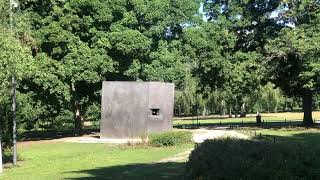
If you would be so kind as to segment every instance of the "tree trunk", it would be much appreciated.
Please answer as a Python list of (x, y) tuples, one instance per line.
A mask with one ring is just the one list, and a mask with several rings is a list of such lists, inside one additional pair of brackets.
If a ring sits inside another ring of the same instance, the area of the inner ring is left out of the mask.
[(220, 109), (220, 116), (225, 116), (225, 110), (222, 106)]
[(241, 107), (241, 111), (240, 116), (241, 118), (246, 117), (245, 103), (243, 103)]
[(306, 90), (303, 95), (303, 109), (304, 113), (303, 124), (306, 126), (312, 125), (313, 124), (312, 113), (312, 106), (313, 96), (312, 91), (308, 90)]
[(76, 95), (76, 89), (74, 83), (72, 83), (71, 86), (72, 91), (74, 99), (73, 105), (74, 119), (74, 134), (75, 136), (80, 135), (82, 135), (83, 125), (83, 119), (81, 111), (81, 107), (79, 103), (79, 101)]
[(287, 103), (287, 99), (285, 95), (285, 98), (284, 103), (282, 107), (283, 107), (283, 112), (285, 112), (287, 108), (287, 104), (285, 103)]
[(206, 116), (207, 114), (207, 110), (205, 105), (202, 113), (202, 116)]
[(13, 165), (16, 166), (17, 164), (17, 144), (16, 139), (17, 139), (16, 135), (17, 131), (16, 124), (16, 82), (14, 74), (12, 77), (12, 123), (13, 127), (12, 129), (13, 137), (12, 135), (13, 145), (13, 157), (12, 162), (13, 160)]
[(235, 118), (239, 117), (238, 116), (238, 108), (236, 104), (235, 109)]
[(77, 103), (75, 106), (74, 113), (75, 127), (74, 134), (77, 135), (82, 135), (83, 125), (83, 118), (81, 114), (81, 110), (79, 105)]
[(232, 108), (233, 107), (229, 106), (228, 111), (229, 118), (232, 118)]
[(220, 112), (220, 116), (225, 116), (225, 102), (223, 99), (221, 102)]

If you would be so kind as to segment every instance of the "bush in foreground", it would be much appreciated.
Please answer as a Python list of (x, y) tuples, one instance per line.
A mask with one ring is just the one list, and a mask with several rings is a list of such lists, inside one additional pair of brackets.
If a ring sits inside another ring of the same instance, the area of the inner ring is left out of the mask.
[(164, 132), (155, 134), (151, 134), (149, 137), (149, 144), (155, 146), (172, 146), (181, 144), (188, 143), (192, 141), (192, 133), (187, 131), (166, 131), (168, 132)]
[(319, 153), (317, 154), (305, 146), (293, 144), (282, 144), (262, 142), (247, 140), (225, 139), (219, 139), (217, 140), (207, 140), (196, 148), (190, 155), (186, 171), (187, 179), (199, 179), (203, 180), (210, 179), (236, 180), (241, 179), (277, 180), (278, 179), (320, 179), (319, 160)]

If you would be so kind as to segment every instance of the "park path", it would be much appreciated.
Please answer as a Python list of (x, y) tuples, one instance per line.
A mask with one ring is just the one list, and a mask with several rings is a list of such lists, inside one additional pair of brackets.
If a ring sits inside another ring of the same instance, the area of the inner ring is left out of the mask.
[[(67, 137), (55, 139), (47, 140), (31, 141), (27, 141), (19, 142), (17, 146), (24, 147), (34, 144), (47, 143), (69, 142), (80, 143), (102, 143), (121, 144), (125, 144), (129, 141), (126, 139), (101, 139), (97, 137), (99, 137), (99, 133), (94, 133), (90, 135), (86, 135), (78, 137)], [(250, 137), (248, 136), (232, 130), (222, 129), (207, 129), (201, 128), (203, 129), (187, 130), (192, 132), (193, 136), (193, 141), (196, 143), (201, 143), (207, 139), (215, 139), (219, 138), (228, 137), (244, 139), (248, 139)], [(184, 152), (173, 157), (171, 158), (181, 159), (182, 156), (185, 157), (185, 154), (189, 154), (191, 150), (186, 151), (188, 152)], [(130, 141), (134, 143), (135, 139), (130, 139)], [(139, 139), (135, 141), (139, 142)]]
[[(219, 129), (221, 130), (213, 129), (214, 130), (208, 129), (197, 129), (195, 130), (190, 130), (193, 134), (193, 141), (196, 143), (201, 143), (208, 139), (212, 139), (227, 138), (227, 137), (241, 139), (247, 139), (251, 138), (247, 135), (231, 130), (227, 130)], [(162, 159), (156, 162), (156, 163), (175, 162), (180, 162), (187, 161), (188, 158), (190, 154), (193, 149), (190, 149), (186, 151), (175, 155), (175, 156), (167, 158)]]
[(193, 139), (195, 143), (201, 143), (207, 139), (214, 139), (230, 137), (230, 138), (245, 139), (249, 139), (249, 136), (238, 132), (233, 130), (217, 129), (197, 129), (195, 130), (191, 130), (191, 131), (193, 134)]

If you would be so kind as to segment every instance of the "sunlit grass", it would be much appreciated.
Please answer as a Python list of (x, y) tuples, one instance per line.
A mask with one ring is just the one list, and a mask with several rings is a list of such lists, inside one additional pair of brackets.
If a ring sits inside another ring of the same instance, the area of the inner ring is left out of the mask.
[[(79, 178), (92, 177), (95, 176), (86, 172), (88, 171), (103, 168), (141, 163), (148, 163), (155, 162), (161, 159), (173, 156), (176, 154), (183, 152), (193, 147), (193, 145), (189, 144), (172, 147), (152, 147), (144, 145), (142, 146), (124, 146), (100, 144), (89, 144), (67, 143), (62, 143), (47, 143), (35, 144), (28, 146), (24, 146), (19, 149), (20, 156), (23, 161), (19, 162), (19, 167), (5, 169), (4, 174), (0, 175), (0, 179), (8, 180), (9, 179), (15, 180), (20, 179), (42, 179), (40, 180), (49, 179)], [(114, 173), (110, 178), (116, 178)]]
[[(254, 114), (249, 114), (244, 118), (230, 118), (227, 116), (219, 116), (215, 115), (206, 117), (199, 117), (199, 121), (200, 125), (203, 124), (210, 125), (210, 124), (214, 125), (219, 124), (242, 123), (255, 123), (256, 121), (256, 115)], [(287, 123), (294, 122), (302, 122), (303, 117), (303, 113), (301, 112), (286, 112), (284, 113), (261, 113), (262, 119), (265, 122), (289, 122)], [(197, 122), (197, 117), (189, 117), (187, 118), (174, 118), (173, 124), (174, 126), (181, 125), (189, 125), (193, 124)], [(315, 120), (320, 119), (320, 111), (315, 111), (317, 112), (313, 112), (313, 117)]]

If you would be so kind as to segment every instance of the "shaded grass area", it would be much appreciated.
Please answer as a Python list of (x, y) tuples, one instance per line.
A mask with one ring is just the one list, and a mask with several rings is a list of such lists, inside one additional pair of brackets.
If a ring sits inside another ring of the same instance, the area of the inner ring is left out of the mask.
[[(19, 137), (19, 141), (30, 141), (49, 140), (62, 138), (69, 137), (74, 137), (74, 133), (73, 130), (65, 130), (61, 131), (55, 130), (42, 130), (40, 131), (25, 131), (19, 134), (18, 139)], [(85, 128), (87, 129), (83, 129), (83, 135), (91, 135), (89, 134), (100, 132), (100, 130), (99, 129), (95, 129)]]
[(164, 163), (160, 163), (140, 164), (135, 164), (121, 165), (108, 167), (104, 167), (76, 172), (71, 173), (78, 173), (90, 175), (89, 177), (85, 177), (67, 178), (70, 179), (109, 179), (126, 180), (130, 179), (131, 180), (148, 180), (167, 179), (176, 180), (180, 179), (184, 179), (185, 163), (183, 162), (168, 162)]
[[(253, 129), (247, 128), (246, 131), (252, 130), (258, 134), (251, 140), (222, 139), (205, 141), (193, 151), (191, 158), (187, 165), (187, 173), (191, 179), (226, 179), (224, 180), (243, 179), (279, 180), (286, 179), (320, 179), (320, 130), (316, 128), (282, 128), (262, 129), (255, 128)], [(275, 137), (276, 141), (273, 141)]]
[(22, 160), (19, 163), (19, 167), (13, 168), (6, 168), (4, 174), (0, 176), (0, 179), (68, 179), (104, 178), (121, 179), (128, 179), (127, 177), (137, 178), (137, 179), (149, 176), (154, 177), (163, 177), (168, 176), (168, 178), (174, 179), (184, 171), (183, 164), (178, 163), (174, 164), (167, 163), (159, 164), (153, 164), (161, 159), (171, 157), (177, 154), (185, 151), (193, 147), (193, 144), (188, 144), (172, 147), (151, 147), (142, 145), (140, 146), (126, 146), (99, 144), (83, 144), (71, 143), (54, 142), (50, 143), (43, 143), (33, 144), (29, 146), (24, 146), (19, 149), (19, 154)]

